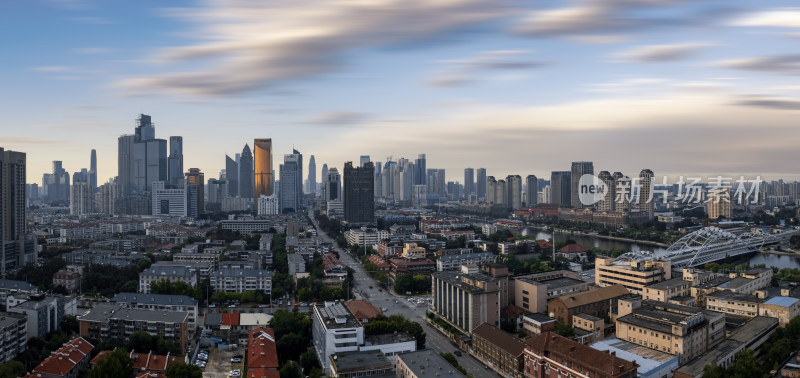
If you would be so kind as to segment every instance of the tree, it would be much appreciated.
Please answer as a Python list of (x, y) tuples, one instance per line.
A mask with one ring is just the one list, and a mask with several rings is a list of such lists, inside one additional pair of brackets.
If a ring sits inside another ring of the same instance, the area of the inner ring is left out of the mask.
[(179, 362), (174, 362), (168, 365), (165, 374), (167, 378), (203, 378), (203, 373), (202, 369), (197, 366), (188, 364), (184, 362), (178, 361)]
[(118, 348), (109, 354), (95, 365), (89, 372), (88, 377), (93, 378), (120, 377), (129, 377), (133, 368), (132, 362), (127, 351), (122, 348)]
[(300, 368), (296, 361), (290, 361), (282, 366), (279, 371), (280, 375), (280, 378), (301, 378), (302, 376), (300, 372)]
[(310, 372), (315, 368), (320, 368), (320, 364), (318, 359), (316, 355), (313, 351), (307, 351), (300, 356), (299, 362), (301, 367), (303, 371), (306, 375)]
[(25, 366), (21, 362), (12, 360), (4, 363), (0, 364), (0, 378), (14, 378), (22, 376), (25, 374)]
[(141, 353), (145, 353), (156, 350), (156, 339), (152, 336), (146, 332), (141, 331), (137, 331), (132, 333), (129, 337), (127, 344), (129, 350)]
[(557, 322), (554, 329), (556, 333), (560, 335), (565, 337), (570, 338), (574, 337), (575, 333), (574, 329), (571, 325), (558, 321), (560, 322)]
[(289, 333), (279, 338), (276, 344), (276, 347), (278, 352), (279, 362), (284, 362), (298, 359), (304, 351), (308, 350), (308, 344), (309, 340), (295, 333)]
[(79, 331), (79, 323), (76, 316), (71, 315), (65, 315), (63, 320), (61, 323), (61, 328), (63, 332), (69, 335), (77, 334)]

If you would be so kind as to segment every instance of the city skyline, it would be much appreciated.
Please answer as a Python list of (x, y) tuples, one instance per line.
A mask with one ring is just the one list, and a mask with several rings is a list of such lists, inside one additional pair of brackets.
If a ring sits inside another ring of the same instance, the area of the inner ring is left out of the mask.
[(431, 168), (446, 169), (448, 181), (460, 181), (465, 167), (485, 167), (495, 178), (510, 175), (548, 177), (550, 171), (565, 170), (571, 161), (593, 161), (599, 170), (619, 170), (631, 175), (646, 167), (661, 175), (760, 175), (764, 178), (798, 179), (791, 157), (800, 139), (794, 124), (800, 101), (800, 88), (785, 82), (796, 74), (796, 57), (791, 55), (800, 21), (800, 13), (789, 0), (765, 4), (740, 1), (675, 2), (671, 1), (541, 2), (530, 8), (517, 3), (469, 0), (399, 6), (395, 0), (374, 1), (372, 17), (362, 17), (367, 10), (352, 3), (306, 1), (302, 4), (244, 5), (235, 1), (170, 3), (171, 8), (149, 4), (113, 5), (91, 0), (20, 3), (4, 8), (3, 16), (8, 54), (16, 59), (2, 62), (5, 85), (16, 90), (2, 95), (4, 147), (28, 153), (29, 182), (37, 182), (56, 159), (71, 173), (87, 167), (86, 157), (93, 148), (98, 152), (98, 185), (116, 175), (116, 138), (129, 132), (131, 120), (139, 113), (152, 115), (161, 138), (182, 135), (185, 165), (210, 173), (220, 171), (223, 154), (233, 155), (254, 138), (273, 138), (275, 156), (291, 153), (292, 147), (316, 156), (317, 161), (342, 168), (343, 163), (367, 154), (375, 161), (427, 153)]

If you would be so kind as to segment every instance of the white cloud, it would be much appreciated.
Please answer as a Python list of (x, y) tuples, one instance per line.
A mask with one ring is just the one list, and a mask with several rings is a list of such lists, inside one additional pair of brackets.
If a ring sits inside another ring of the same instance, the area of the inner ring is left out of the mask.
[(769, 27), (792, 28), (800, 28), (800, 8), (787, 8), (783, 9), (755, 12), (747, 14), (732, 20), (730, 24), (734, 26), (755, 27)]
[(616, 57), (628, 62), (643, 63), (647, 63), (666, 62), (687, 59), (694, 55), (700, 50), (711, 45), (711, 44), (703, 42), (691, 42), (689, 43), (669, 44), (641, 46), (616, 54)]
[(197, 25), (197, 35), (206, 36), (195, 44), (163, 50), (157, 59), (162, 63), (211, 60), (206, 68), (195, 71), (139, 77), (122, 81), (121, 86), (130, 91), (148, 93), (158, 89), (193, 95), (227, 95), (268, 87), (285, 80), (302, 78), (332, 71), (342, 67), (345, 53), (355, 49), (385, 46), (435, 40), (445, 34), (486, 22), (509, 14), (504, 0), (331, 0), (302, 0), (266, 3), (238, 0), (216, 0), (199, 9), (171, 9), (168, 15), (181, 18)]

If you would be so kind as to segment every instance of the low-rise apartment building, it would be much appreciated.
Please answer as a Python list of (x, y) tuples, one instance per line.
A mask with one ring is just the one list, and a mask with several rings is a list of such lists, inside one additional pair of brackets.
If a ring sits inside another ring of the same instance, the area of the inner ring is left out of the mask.
[(191, 286), (195, 286), (198, 284), (199, 274), (196, 270), (185, 267), (177, 266), (162, 266), (154, 265), (139, 274), (139, 292), (144, 293), (149, 293), (150, 284), (157, 281), (166, 280), (172, 282), (183, 282)]
[(516, 337), (494, 326), (487, 323), (483, 323), (473, 330), (473, 337), (471, 347), (472, 354), (479, 360), (495, 371), (503, 377), (510, 377), (521, 378), (524, 365), (523, 352), (525, 348), (525, 343)]
[(709, 310), (721, 312), (734, 317), (742, 317), (751, 318), (759, 315), (759, 306), (765, 301), (753, 295), (740, 293), (724, 290), (719, 290), (707, 295), (705, 308)]
[(547, 311), (547, 301), (558, 296), (573, 293), (582, 292), (588, 290), (588, 283), (582, 280), (578, 279), (578, 273), (571, 271), (563, 270), (555, 271), (514, 277), (511, 281), (513, 288), (513, 301), (516, 306), (530, 312), (539, 313), (543, 313)]
[(36, 367), (32, 371), (27, 377), (60, 378), (75, 378), (79, 377), (81, 372), (87, 369), (94, 346), (86, 340), (81, 337), (70, 340), (55, 351), (46, 359)]
[(759, 306), (759, 315), (778, 318), (781, 326), (786, 326), (792, 318), (800, 315), (800, 300), (796, 298), (790, 297), (778, 296), (769, 299)]
[(638, 365), (634, 362), (628, 361), (611, 354), (598, 350), (550, 332), (531, 337), (525, 341), (524, 358), (524, 378), (560, 377), (613, 378), (636, 378)]
[(120, 303), (129, 308), (140, 309), (154, 311), (160, 311), (164, 310), (169, 311), (186, 312), (189, 314), (188, 321), (189, 326), (194, 328), (197, 324), (199, 309), (199, 305), (197, 300), (188, 296), (182, 295), (152, 294), (140, 293), (117, 293), (110, 301)]
[(670, 298), (688, 296), (690, 293), (690, 282), (686, 281), (681, 278), (675, 278), (656, 283), (645, 287), (643, 290), (642, 295), (643, 299), (665, 302), (668, 302)]
[[(616, 338), (674, 355), (681, 355), (680, 362), (685, 363), (702, 354), (707, 350), (725, 339), (725, 318), (722, 313), (704, 310), (698, 308), (648, 300), (641, 301), (632, 298), (631, 302), (640, 301), (630, 307), (620, 306), (620, 315), (616, 321)], [(632, 309), (630, 313), (626, 313), (628, 308)]]
[(614, 285), (612, 286), (596, 288), (588, 291), (559, 296), (549, 301), (547, 305), (547, 309), (549, 316), (554, 318), (561, 322), (568, 324), (572, 324), (572, 316), (579, 313), (583, 313), (603, 318), (608, 316), (609, 312), (616, 304), (617, 300), (630, 294), (627, 288), (622, 285)]
[(605, 287), (619, 284), (625, 286), (631, 293), (642, 295), (644, 287), (663, 281), (671, 279), (671, 265), (670, 261), (657, 260), (655, 261), (618, 261), (612, 258), (604, 258), (598, 257), (595, 261), (595, 283), (601, 287)]
[(246, 291), (262, 291), (266, 293), (270, 293), (272, 289), (271, 272), (267, 270), (253, 269), (221, 269), (211, 273), (210, 278), (211, 287), (215, 290), (240, 293)]
[(461, 265), (473, 264), (480, 265), (489, 262), (495, 262), (497, 256), (489, 252), (481, 252), (479, 253), (453, 254), (441, 256), (436, 262), (437, 266), (437, 271), (454, 270), (460, 269)]
[(27, 342), (28, 338), (27, 331), (27, 320), (25, 315), (13, 313), (0, 312), (0, 363), (9, 361), (15, 358), (27, 349)]
[(79, 324), (80, 336), (86, 338), (94, 340), (106, 340), (125, 343), (132, 333), (140, 331), (167, 340), (173, 341), (178, 347), (181, 354), (186, 352), (188, 340), (188, 313), (173, 311), (155, 311), (127, 308), (122, 304), (100, 304), (86, 314), (78, 318)]

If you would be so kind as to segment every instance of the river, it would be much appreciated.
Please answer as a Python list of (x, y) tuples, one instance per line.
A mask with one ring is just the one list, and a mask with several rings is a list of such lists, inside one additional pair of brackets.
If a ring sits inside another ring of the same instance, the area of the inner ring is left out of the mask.
[[(665, 250), (666, 248), (633, 242), (614, 240), (599, 238), (597, 236), (574, 233), (556, 232), (556, 241), (562, 241), (568, 239), (573, 239), (577, 243), (586, 247), (594, 247), (607, 250), (614, 249), (621, 249), (627, 251), (652, 251), (656, 252)], [(789, 268), (800, 268), (800, 257), (792, 256), (757, 253), (750, 258), (748, 262), (752, 265), (764, 264), (768, 267)], [(550, 240), (552, 233), (532, 228), (525, 228), (522, 232), (523, 235), (535, 235), (536, 240)]]

